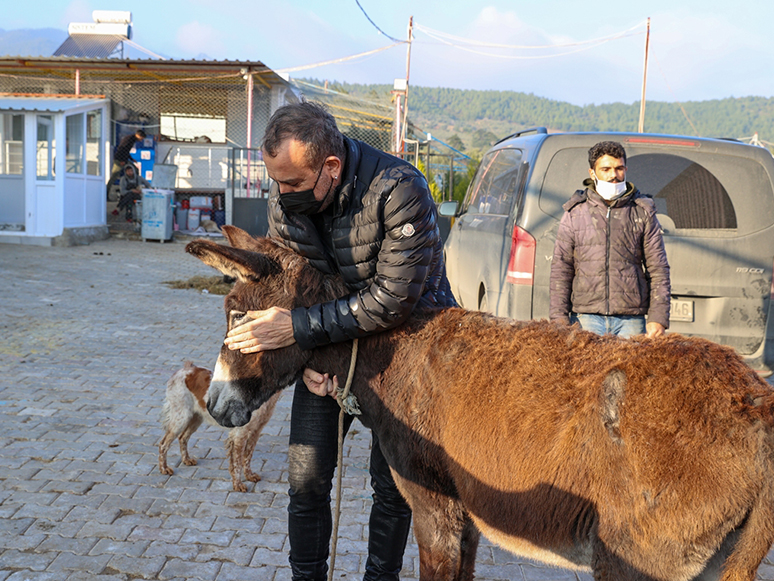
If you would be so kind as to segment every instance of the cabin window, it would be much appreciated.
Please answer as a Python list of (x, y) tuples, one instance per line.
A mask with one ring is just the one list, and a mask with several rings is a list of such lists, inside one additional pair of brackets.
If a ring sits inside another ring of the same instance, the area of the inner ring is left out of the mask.
[(102, 114), (101, 110), (93, 110), (86, 113), (86, 163), (87, 175), (96, 176), (101, 176), (102, 126)]
[(85, 143), (84, 136), (84, 114), (80, 113), (66, 117), (66, 151), (65, 155), (66, 165), (66, 172), (71, 173), (80, 174), (84, 173), (84, 147)]
[(37, 122), (36, 161), (36, 171), (37, 179), (49, 181), (54, 180), (55, 174), (54, 162), (55, 154), (55, 127), (52, 115), (37, 115)]
[(21, 175), (23, 171), (23, 140), (24, 116), (21, 114), (5, 113), (0, 113), (0, 175)]

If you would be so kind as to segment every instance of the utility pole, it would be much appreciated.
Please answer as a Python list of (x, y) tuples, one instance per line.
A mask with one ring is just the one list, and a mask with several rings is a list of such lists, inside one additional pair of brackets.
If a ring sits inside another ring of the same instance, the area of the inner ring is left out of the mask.
[(406, 65), (406, 82), (404, 98), (404, 105), (402, 129), (401, 142), (401, 150), (403, 150), (403, 143), (405, 140), (407, 128), (408, 103), (409, 85), (410, 62), (411, 48), (413, 37), (413, 16), (410, 16), (408, 27), (408, 43)]
[(644, 66), (642, 88), (640, 111), (639, 117), (638, 130), (639, 134), (644, 132), (645, 97), (646, 91), (647, 68), (648, 62), (650, 26), (650, 17), (648, 17), (647, 21), (646, 40), (645, 45)]

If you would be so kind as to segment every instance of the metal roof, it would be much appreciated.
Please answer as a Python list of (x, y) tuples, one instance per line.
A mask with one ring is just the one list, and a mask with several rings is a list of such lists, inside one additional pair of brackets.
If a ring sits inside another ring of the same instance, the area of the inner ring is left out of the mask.
[(31, 96), (17, 96), (6, 94), (0, 94), (0, 111), (28, 111), (51, 112), (55, 113), (67, 111), (79, 107), (90, 105), (99, 106), (106, 102), (106, 99), (94, 96), (84, 97), (56, 97), (48, 95), (39, 97)]
[(98, 58), (106, 58), (110, 56), (123, 39), (119, 36), (92, 34), (76, 34), (68, 37), (52, 55), (56, 57), (60, 56), (75, 57)]
[(0, 56), (0, 74), (30, 74), (35, 75), (56, 73), (56, 71), (100, 71), (107, 76), (118, 74), (127, 75), (134, 74), (141, 79), (149, 73), (156, 79), (157, 75), (198, 74), (207, 75), (231, 73), (240, 77), (248, 71), (255, 73), (259, 82), (289, 86), (287, 79), (272, 70), (260, 61), (217, 60), (175, 59), (162, 60), (157, 59), (94, 58), (59, 56), (44, 57), (26, 56)]

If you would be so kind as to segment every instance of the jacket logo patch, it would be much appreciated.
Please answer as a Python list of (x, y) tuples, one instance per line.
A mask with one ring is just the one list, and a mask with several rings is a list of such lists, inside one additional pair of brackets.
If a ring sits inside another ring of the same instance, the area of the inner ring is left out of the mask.
[(402, 227), (401, 232), (405, 237), (410, 237), (415, 233), (415, 229), (414, 227), (411, 223), (407, 223)]

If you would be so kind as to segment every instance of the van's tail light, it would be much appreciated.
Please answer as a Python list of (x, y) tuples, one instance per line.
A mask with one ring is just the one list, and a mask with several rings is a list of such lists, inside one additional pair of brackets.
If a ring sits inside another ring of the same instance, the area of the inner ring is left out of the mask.
[(506, 279), (510, 284), (532, 285), (534, 281), (534, 270), (536, 250), (536, 241), (527, 231), (518, 226), (514, 226), (512, 237), (511, 250)]

